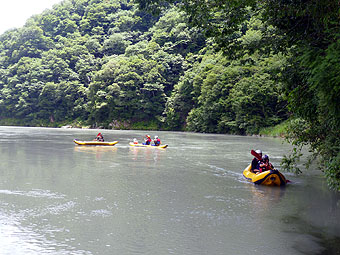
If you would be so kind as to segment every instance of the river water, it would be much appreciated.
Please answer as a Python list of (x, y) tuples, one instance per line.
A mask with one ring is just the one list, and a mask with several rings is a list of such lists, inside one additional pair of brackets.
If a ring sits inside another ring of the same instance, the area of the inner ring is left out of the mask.
[(292, 148), (279, 139), (207, 134), (172, 132), (150, 132), (150, 136), (159, 135), (163, 143), (169, 144), (168, 149), (136, 148), (127, 145), (134, 138), (142, 139), (146, 131), (127, 131), (101, 130), (107, 141), (119, 140), (115, 147), (90, 147), (74, 145), (72, 139), (88, 140), (93, 139), (99, 130), (0, 127), (0, 254), (98, 254), (102, 255), (123, 254), (132, 255), (145, 254), (152, 255), (175, 254), (187, 255), (248, 254), (340, 254), (340, 195), (329, 191), (320, 171), (309, 171), (300, 176), (284, 173), (292, 183), (283, 188), (256, 186), (244, 180), (242, 172), (252, 159), (250, 150), (260, 148), (269, 155), (272, 163), (278, 168), (281, 157)]

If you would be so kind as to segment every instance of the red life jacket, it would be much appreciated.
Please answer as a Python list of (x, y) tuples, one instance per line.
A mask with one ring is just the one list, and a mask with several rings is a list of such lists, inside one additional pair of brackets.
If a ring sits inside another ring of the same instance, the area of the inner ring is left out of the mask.
[(150, 137), (147, 137), (146, 142), (145, 142), (147, 145), (151, 144), (152, 140)]

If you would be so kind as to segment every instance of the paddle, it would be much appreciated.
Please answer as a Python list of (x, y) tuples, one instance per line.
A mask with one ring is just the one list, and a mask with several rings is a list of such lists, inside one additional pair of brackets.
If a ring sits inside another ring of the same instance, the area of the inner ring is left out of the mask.
[(253, 150), (251, 150), (251, 154), (259, 160), (262, 160), (262, 157), (257, 153)]

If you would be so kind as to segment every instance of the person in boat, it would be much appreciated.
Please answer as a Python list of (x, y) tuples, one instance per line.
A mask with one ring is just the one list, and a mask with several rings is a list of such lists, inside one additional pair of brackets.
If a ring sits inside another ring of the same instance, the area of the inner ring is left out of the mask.
[[(258, 158), (254, 157), (251, 163), (251, 169), (250, 171), (254, 173), (256, 173), (260, 172), (260, 164), (262, 163), (262, 159), (261, 162)], [(260, 157), (262, 157), (262, 152), (263, 151), (259, 150), (254, 151), (258, 154), (259, 154)]]
[(133, 144), (138, 144), (138, 141), (135, 137), (133, 140)]
[(154, 144), (155, 146), (159, 146), (161, 143), (161, 141), (158, 136), (155, 136), (154, 139)]
[(95, 140), (100, 142), (104, 142), (104, 138), (102, 134), (100, 133), (98, 133), (96, 139)]
[(146, 135), (146, 139), (144, 145), (150, 145), (152, 141), (152, 140), (150, 136), (151, 135)]
[(263, 172), (269, 170), (274, 169), (273, 165), (269, 162), (269, 158), (268, 155), (264, 155), (262, 158), (262, 162), (260, 164), (259, 168), (260, 172)]

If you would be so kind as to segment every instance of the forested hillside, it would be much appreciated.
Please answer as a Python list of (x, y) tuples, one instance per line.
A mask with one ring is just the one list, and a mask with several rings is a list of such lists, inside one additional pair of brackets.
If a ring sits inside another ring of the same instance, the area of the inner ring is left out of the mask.
[(234, 133), (242, 134), (258, 132), (259, 128), (274, 125), (287, 118), (287, 111), (282, 95), (280, 82), (276, 79), (286, 61), (283, 55), (261, 50), (261, 40), (269, 36), (273, 28), (269, 28), (254, 14), (239, 32), (239, 42), (242, 47), (237, 47), (231, 56), (223, 54), (199, 30), (188, 25), (188, 16), (177, 7), (166, 8), (158, 17), (138, 9), (136, 5), (128, 1), (66, 0), (53, 8), (31, 18), (23, 28), (9, 31), (0, 36), (0, 120), (2, 124), (57, 126), (68, 124), (110, 128), (151, 128), (205, 132)]

